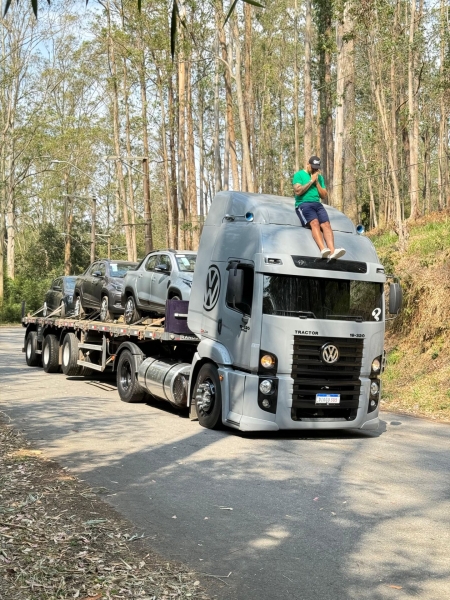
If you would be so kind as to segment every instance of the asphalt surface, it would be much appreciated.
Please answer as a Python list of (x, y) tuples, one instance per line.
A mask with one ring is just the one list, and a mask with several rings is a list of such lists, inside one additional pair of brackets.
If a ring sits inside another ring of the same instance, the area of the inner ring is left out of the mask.
[[(86, 380), (44, 373), (42, 369), (26, 367), (21, 328), (0, 328), (0, 409), (52, 458), (95, 488), (102, 488), (103, 498), (134, 523), (137, 535), (144, 535), (151, 546), (165, 557), (186, 563), (211, 581), (210, 593), (219, 599), (372, 600), (407, 598), (430, 600), (447, 600), (450, 596), (450, 425), (384, 413), (379, 432), (243, 434), (231, 431), (209, 432), (163, 403), (129, 405), (120, 401), (112, 380)], [(212, 576), (226, 576), (224, 583)]]

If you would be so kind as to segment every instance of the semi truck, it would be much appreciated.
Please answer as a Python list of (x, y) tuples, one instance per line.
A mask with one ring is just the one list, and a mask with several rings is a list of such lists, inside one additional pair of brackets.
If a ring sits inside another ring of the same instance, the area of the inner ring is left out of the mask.
[(294, 210), (291, 198), (231, 191), (218, 193), (213, 200), (202, 231), (189, 302), (168, 300), (164, 319), (140, 321), (131, 325), (119, 322), (100, 322), (92, 315), (88, 318), (33, 315), (24, 318), (26, 362), (31, 366), (42, 365), (47, 372), (60, 371), (70, 376), (110, 370), (115, 373), (119, 397), (127, 403), (145, 401), (147, 395), (168, 401), (207, 428), (229, 427), (243, 431), (276, 431), (282, 429), (378, 429), (382, 375), (385, 363), (384, 340), (386, 320), (398, 314), (402, 301), (401, 286), (395, 279), (387, 285), (389, 279), (371, 241), (342, 213), (331, 207), (327, 209), (337, 245), (346, 248), (345, 257), (335, 260), (322, 258), (308, 228), (302, 227)]

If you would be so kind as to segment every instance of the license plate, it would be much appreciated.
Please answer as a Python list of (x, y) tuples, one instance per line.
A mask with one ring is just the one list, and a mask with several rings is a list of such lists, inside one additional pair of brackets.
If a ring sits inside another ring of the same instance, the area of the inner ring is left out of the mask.
[(315, 404), (322, 404), (326, 405), (333, 404), (340, 404), (340, 394), (316, 394), (316, 397)]

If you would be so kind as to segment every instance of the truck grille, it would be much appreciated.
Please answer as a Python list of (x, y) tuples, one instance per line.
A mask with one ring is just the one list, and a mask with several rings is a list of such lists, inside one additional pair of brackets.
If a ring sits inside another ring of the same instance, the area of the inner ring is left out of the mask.
[[(291, 375), (294, 381), (291, 416), (292, 420), (352, 420), (356, 417), (359, 400), (361, 383), (359, 378), (361, 370), (363, 351), (363, 339), (317, 337), (294, 335), (292, 371)], [(321, 348), (327, 343), (335, 344), (339, 351), (339, 359), (331, 365), (324, 363), (321, 359)], [(315, 400), (318, 393), (340, 394), (340, 405), (316, 405)]]

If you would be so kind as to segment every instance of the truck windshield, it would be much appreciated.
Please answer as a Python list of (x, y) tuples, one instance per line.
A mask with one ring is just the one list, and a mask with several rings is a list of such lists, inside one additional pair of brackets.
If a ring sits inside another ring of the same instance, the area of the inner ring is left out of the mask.
[(195, 265), (197, 256), (194, 254), (177, 254), (176, 259), (179, 271), (182, 272), (194, 272)]
[(280, 275), (264, 275), (263, 308), (263, 314), (293, 317), (338, 320), (361, 321), (379, 321), (383, 319), (382, 304), (383, 284), (363, 281)]

